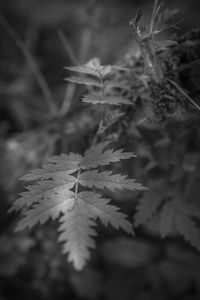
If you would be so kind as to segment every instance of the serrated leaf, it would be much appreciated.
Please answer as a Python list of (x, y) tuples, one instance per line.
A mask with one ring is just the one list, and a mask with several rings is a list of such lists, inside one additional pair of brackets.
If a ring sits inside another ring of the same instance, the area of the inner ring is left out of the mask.
[(175, 224), (177, 229), (182, 236), (183, 234), (184, 239), (187, 241), (194, 247), (199, 251), (200, 251), (200, 232), (195, 223), (191, 218), (185, 215), (182, 215), (178, 213), (175, 216)]
[(20, 221), (16, 229), (18, 231), (22, 230), (25, 228), (31, 228), (37, 224), (37, 223), (44, 224), (51, 217), (53, 221), (54, 220), (59, 217), (60, 213), (65, 213), (73, 208), (74, 202), (74, 193), (70, 191), (63, 190), (61, 191), (57, 191), (57, 193), (56, 194), (52, 194), (49, 198), (45, 198), (42, 202), (36, 204), (28, 210), (25, 211), (24, 216)]
[(139, 203), (136, 208), (137, 210), (137, 211), (134, 216), (135, 222), (135, 226), (138, 226), (145, 223), (145, 222), (149, 220), (153, 217), (162, 201), (162, 199), (161, 195), (152, 191), (150, 191), (147, 196), (141, 198)]
[(118, 190), (126, 189), (134, 191), (135, 190), (141, 191), (147, 189), (138, 183), (136, 183), (134, 179), (129, 179), (125, 178), (127, 177), (126, 175), (116, 174), (112, 174), (112, 171), (107, 171), (99, 172), (96, 170), (92, 170), (94, 171), (87, 171), (81, 174), (79, 179), (79, 183), (82, 185), (90, 188), (95, 187), (101, 189), (107, 188), (108, 189), (112, 191), (115, 191), (115, 189), (120, 189)]
[(73, 83), (82, 84), (90, 86), (94, 86), (102, 88), (102, 84), (98, 79), (87, 77), (73, 76), (69, 78), (65, 78), (66, 81)]
[(43, 180), (48, 179), (53, 179), (63, 177), (66, 175), (64, 174), (69, 174), (75, 172), (78, 168), (78, 166), (80, 162), (83, 158), (82, 156), (78, 154), (71, 153), (69, 154), (62, 154), (59, 156), (51, 156), (53, 157), (47, 159), (45, 164), (44, 162), (43, 167), (44, 168), (38, 169), (36, 169), (32, 170), (21, 178), (22, 180), (27, 181), (34, 181), (39, 179)]
[(43, 168), (30, 171), (28, 174), (24, 175), (21, 179), (25, 181), (33, 181), (41, 179), (41, 180), (61, 178), (66, 178), (67, 174), (73, 173), (80, 168), (84, 169), (95, 168), (99, 166), (107, 165), (111, 163), (118, 162), (123, 159), (128, 159), (136, 156), (130, 152), (123, 152), (122, 149), (114, 151), (113, 149), (104, 151), (104, 148), (110, 143), (104, 142), (90, 147), (89, 149), (85, 151), (84, 156), (77, 154), (72, 153), (68, 154), (62, 154), (59, 156), (53, 156), (45, 161), (47, 162), (43, 164)]
[(171, 232), (172, 227), (174, 223), (174, 219), (175, 215), (174, 207), (170, 204), (172, 203), (166, 203), (163, 207), (160, 215), (159, 224), (159, 228), (161, 235), (162, 239), (163, 238)]
[(71, 71), (85, 74), (95, 76), (99, 78), (103, 78), (110, 74), (113, 70), (120, 70), (127, 71), (127, 69), (119, 66), (113, 65), (115, 66), (108, 65), (104, 65), (106, 66), (101, 65), (99, 58), (93, 58), (85, 64), (81, 66), (75, 66), (67, 67), (65, 68)]
[(97, 75), (102, 78), (106, 76), (111, 73), (111, 72), (113, 68), (111, 65), (107, 65), (105, 66), (101, 65), (100, 60), (99, 58), (94, 58), (92, 59), (86, 64), (83, 66), (90, 68), (90, 69), (95, 71), (99, 74)]
[(61, 242), (64, 242), (63, 249), (63, 254), (68, 253), (68, 261), (73, 263), (75, 270), (82, 270), (90, 256), (90, 252), (89, 249), (95, 248), (95, 243), (92, 237), (96, 236), (96, 232), (93, 227), (96, 225), (95, 221), (89, 215), (87, 210), (85, 210), (84, 202), (78, 201), (75, 205), (73, 209), (65, 214), (60, 220), (61, 224), (58, 230), (62, 232), (61, 233), (58, 240)]
[(90, 212), (93, 217), (96, 217), (100, 219), (104, 226), (107, 226), (108, 224), (112, 225), (115, 229), (119, 229), (119, 228), (123, 229), (126, 233), (134, 235), (132, 224), (127, 220), (127, 216), (119, 211), (119, 208), (110, 204), (109, 205), (110, 199), (102, 198), (102, 195), (94, 192), (79, 192), (78, 197), (84, 201), (88, 211)]
[(86, 66), (92, 69), (99, 70), (100, 70), (101, 65), (100, 60), (98, 57), (95, 57), (93, 58), (86, 63), (85, 66)]
[(95, 69), (88, 66), (88, 65), (85, 65), (81, 66), (76, 66), (66, 67), (64, 68), (74, 72), (77, 72), (89, 75), (95, 76), (99, 78), (99, 74)]
[(63, 166), (66, 168), (69, 169), (77, 169), (77, 165), (79, 164), (82, 159), (82, 155), (76, 153), (72, 153), (66, 154), (62, 153), (61, 155), (57, 156), (53, 156), (47, 159), (46, 162), (47, 163), (55, 164), (59, 165), (63, 165), (64, 162), (67, 164)]
[(109, 223), (116, 229), (121, 228), (126, 232), (133, 235), (133, 231), (131, 223), (127, 220), (126, 221), (126, 216), (122, 213), (120, 213), (116, 207), (109, 204), (109, 199), (105, 199), (100, 196), (102, 195), (92, 192), (81, 192), (77, 195), (75, 204), (72, 210), (68, 211), (60, 220), (61, 224), (58, 230), (62, 232), (59, 237), (59, 241), (64, 242), (63, 251), (64, 253), (68, 253), (68, 261), (73, 263), (74, 267), (78, 270), (81, 270), (84, 266), (86, 262), (90, 257), (89, 248), (95, 248), (95, 244), (92, 237), (96, 235), (96, 232), (93, 227), (96, 225), (96, 219), (99, 218), (106, 227)]
[(88, 94), (84, 96), (82, 100), (85, 102), (93, 104), (99, 104), (116, 105), (132, 105), (132, 103), (128, 100), (120, 96), (110, 96), (104, 95), (102, 96), (98, 94)]
[(122, 149), (114, 151), (113, 149), (105, 150), (103, 149), (110, 143), (108, 142), (103, 142), (96, 145), (91, 146), (90, 148), (85, 151), (83, 159), (80, 164), (81, 169), (94, 168), (101, 166), (108, 165), (112, 163), (118, 162), (123, 159), (129, 159), (133, 157), (137, 157), (131, 152), (123, 152), (123, 150)]
[(25, 188), (29, 191), (26, 191), (20, 194), (20, 198), (17, 199), (13, 204), (13, 205), (8, 212), (17, 211), (21, 210), (21, 209), (31, 207), (34, 203), (38, 203), (44, 199), (49, 200), (50, 200), (54, 197), (63, 196), (63, 198), (68, 191), (68, 190), (72, 188), (75, 183), (76, 178), (72, 176), (68, 175), (66, 175), (65, 180), (53, 181), (48, 181), (40, 182), (39, 184), (31, 185), (30, 185)]

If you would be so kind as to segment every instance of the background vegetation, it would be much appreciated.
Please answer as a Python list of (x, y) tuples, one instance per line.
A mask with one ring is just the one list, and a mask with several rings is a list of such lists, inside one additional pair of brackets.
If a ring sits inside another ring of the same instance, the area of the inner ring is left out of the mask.
[[(88, 265), (81, 273), (77, 273), (60, 253), (60, 246), (56, 243), (57, 236), (54, 224), (50, 222), (44, 227), (37, 227), (29, 232), (15, 233), (14, 229), (18, 220), (18, 215), (7, 215), (7, 211), (19, 192), (23, 191), (23, 184), (17, 180), (28, 170), (40, 166), (46, 156), (63, 152), (81, 152), (86, 148), (95, 126), (94, 109), (79, 103), (84, 88), (68, 85), (62, 79), (70, 74), (62, 67), (84, 63), (96, 56), (101, 58), (103, 64), (114, 64), (119, 62), (128, 67), (135, 64), (133, 56), (138, 50), (133, 32), (129, 26), (129, 20), (133, 18), (139, 5), (144, 7), (144, 15), (148, 18), (153, 5), (151, 1), (125, 1), (120, 0), (100, 1), (66, 1), (56, 0), (48, 1), (22, 0), (10, 1), (2, 0), (0, 4), (1, 15), (0, 20), (1, 47), (0, 52), (0, 137), (1, 147), (0, 188), (1, 198), (0, 221), (0, 300), (15, 299), (112, 299), (171, 299), (200, 299), (199, 277), (200, 255), (175, 234), (164, 240), (160, 239), (154, 222), (137, 231), (137, 236), (133, 239), (111, 229), (105, 230), (99, 226), (99, 236), (97, 242), (97, 249), (92, 255), (92, 259)], [(172, 194), (189, 193), (195, 203), (199, 204), (199, 178), (200, 148), (199, 115), (194, 114), (188, 121), (171, 123), (164, 128), (147, 124), (139, 127), (138, 123), (144, 115), (138, 111), (141, 105), (137, 104), (137, 110), (128, 110), (126, 119), (110, 133), (117, 144), (135, 152), (140, 158), (124, 166), (126, 172), (150, 188), (152, 198), (159, 194), (168, 195), (169, 189)], [(184, 18), (179, 35), (194, 28), (198, 28), (200, 21), (198, 17), (199, 5), (197, 1), (167, 1), (166, 6), (179, 9)], [(199, 67), (194, 65), (177, 74), (180, 80), (193, 98), (198, 102), (199, 90)], [(132, 217), (134, 211), (132, 203), (137, 203), (141, 194), (119, 192), (114, 195), (115, 201)], [(182, 57), (181, 66), (199, 58), (199, 49), (193, 42), (194, 53), (187, 51), (181, 53), (171, 52), (171, 59)], [(60, 110), (61, 118), (52, 116), (52, 102)], [(169, 31), (164, 37), (171, 36), (175, 31)], [(137, 94), (137, 99), (147, 95)], [(173, 189), (169, 185), (173, 180)], [(130, 83), (130, 78), (125, 78)]]

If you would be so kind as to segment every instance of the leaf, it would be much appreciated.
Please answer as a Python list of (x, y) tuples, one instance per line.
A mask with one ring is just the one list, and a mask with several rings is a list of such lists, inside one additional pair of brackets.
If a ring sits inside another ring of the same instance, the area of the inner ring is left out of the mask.
[(113, 149), (105, 150), (104, 149), (108, 144), (109, 146), (109, 142), (103, 142), (96, 145), (91, 146), (87, 151), (86, 149), (83, 159), (80, 164), (80, 167), (83, 169), (91, 168), (95, 168), (99, 166), (108, 165), (112, 163), (118, 162), (123, 159), (128, 159), (133, 157), (137, 157), (131, 152), (123, 152), (123, 150), (122, 149), (114, 151)]
[(62, 154), (59, 156), (53, 156), (50, 158), (48, 158), (44, 164), (42, 169), (37, 169), (31, 170), (28, 174), (24, 175), (21, 179), (25, 181), (34, 181), (40, 179), (42, 180), (52, 178), (56, 179), (54, 178), (65, 176), (65, 174), (67, 174), (75, 172), (78, 168), (78, 166), (83, 157), (82, 156), (78, 154), (71, 153), (67, 155), (66, 154)]
[(98, 217), (105, 226), (107, 226), (109, 222), (115, 229), (122, 228), (126, 232), (133, 235), (133, 229), (131, 224), (123, 213), (120, 213), (116, 207), (109, 204), (109, 199), (105, 199), (100, 196), (102, 195), (92, 192), (81, 192), (77, 195), (75, 204), (73, 209), (69, 211), (69, 209), (66, 213), (60, 220), (61, 224), (58, 230), (62, 232), (59, 237), (59, 241), (64, 242), (63, 251), (64, 253), (68, 253), (68, 261), (73, 263), (75, 268), (78, 270), (81, 270), (90, 256), (89, 248), (95, 248), (95, 244), (92, 237), (96, 235), (96, 231), (92, 228), (96, 225), (96, 220)]
[(30, 185), (25, 188), (29, 191), (26, 191), (20, 194), (21, 197), (16, 200), (13, 204), (13, 205), (9, 210), (8, 212), (18, 211), (24, 208), (26, 208), (30, 207), (35, 203), (37, 203), (43, 200), (43, 199), (50, 200), (54, 197), (59, 197), (57, 196), (63, 197), (67, 194), (68, 190), (72, 188), (75, 183), (76, 178), (72, 176), (66, 175), (66, 176), (65, 180), (55, 181), (48, 181), (40, 182), (39, 184), (31, 185)]
[(119, 229), (119, 228), (123, 229), (126, 233), (134, 235), (133, 228), (131, 224), (127, 219), (127, 216), (119, 211), (119, 208), (115, 206), (109, 204), (110, 200), (111, 199), (102, 198), (101, 194), (100, 194), (93, 192), (82, 192), (78, 194), (78, 197), (84, 201), (85, 201), (85, 206), (90, 213), (94, 216), (100, 219), (104, 226), (107, 226), (108, 224), (112, 225), (115, 229)]
[(156, 0), (155, 0), (154, 5), (153, 12), (151, 18), (150, 29), (150, 33), (153, 35), (155, 35), (169, 28), (174, 27), (176, 28), (176, 24), (169, 25), (168, 22), (176, 15), (178, 11), (177, 9), (171, 10), (167, 9), (164, 8), (164, 4), (162, 1)]
[(100, 70), (101, 65), (100, 60), (98, 57), (95, 57), (93, 58), (86, 63), (85, 66), (86, 66), (92, 69)]
[(65, 175), (73, 173), (80, 168), (84, 169), (95, 168), (99, 166), (108, 165), (111, 163), (118, 162), (123, 159), (128, 159), (136, 156), (130, 152), (123, 152), (122, 149), (114, 151), (113, 149), (103, 151), (106, 146), (109, 145), (109, 142), (104, 142), (93, 146), (86, 150), (84, 156), (77, 154), (72, 153), (68, 154), (62, 154), (59, 156), (53, 156), (47, 160), (43, 165), (43, 168), (30, 171), (28, 174), (24, 175), (21, 179), (25, 181), (33, 181), (41, 179), (41, 180), (50, 179), (62, 178), (62, 177), (66, 178)]
[(112, 71), (112, 67), (111, 65), (107, 65), (105, 66), (101, 65), (99, 58), (94, 58), (92, 59), (84, 66), (90, 68), (92, 70), (96, 71), (96, 74), (97, 72), (99, 79), (100, 77), (102, 78), (106, 76)]
[(58, 240), (61, 242), (64, 242), (63, 249), (63, 254), (68, 253), (68, 261), (73, 263), (75, 270), (81, 270), (85, 265), (87, 260), (89, 260), (90, 256), (89, 248), (95, 248), (95, 243), (92, 237), (96, 236), (96, 232), (93, 227), (95, 226), (95, 221), (90, 217), (88, 213), (85, 209), (84, 203), (80, 201), (77, 202), (74, 207), (73, 210), (69, 211), (63, 216), (61, 217), (60, 222), (61, 224), (58, 230), (62, 232), (61, 233)]
[(181, 195), (177, 195), (178, 198), (172, 200), (164, 205), (161, 211), (160, 218), (159, 227), (162, 237), (164, 237), (171, 232), (172, 227), (174, 224), (178, 231), (184, 238), (188, 242), (200, 252), (200, 232), (192, 218), (195, 217), (199, 217), (199, 209), (192, 204), (181, 201), (180, 196)]
[(80, 184), (82, 185), (90, 188), (95, 187), (101, 189), (107, 188), (108, 189), (112, 191), (115, 191), (115, 189), (120, 189), (120, 190), (124, 189), (133, 190), (131, 191), (137, 190), (141, 191), (147, 189), (138, 183), (136, 183), (134, 179), (126, 179), (127, 175), (116, 174), (112, 174), (112, 171), (107, 171), (99, 172), (95, 170), (91, 171), (87, 171), (81, 174), (79, 180)]
[(98, 79), (87, 77), (75, 76), (73, 76), (69, 78), (65, 78), (65, 80), (72, 83), (83, 84), (89, 86), (91, 85), (94, 86), (102, 88), (102, 84)]
[(171, 232), (172, 226), (174, 222), (175, 213), (174, 209), (171, 204), (172, 203), (166, 203), (163, 207), (160, 216), (159, 224), (159, 228), (161, 235), (162, 239), (163, 238)]
[(82, 65), (84, 66), (76, 66), (66, 67), (64, 68), (74, 72), (77, 72), (85, 74), (94, 76), (99, 77), (99, 75), (98, 71), (97, 71), (93, 68), (92, 68), (87, 65)]
[(82, 100), (85, 102), (93, 104), (100, 104), (117, 105), (132, 105), (132, 102), (120, 96), (105, 96), (107, 95), (102, 96), (98, 94), (88, 94), (84, 96)]
[(190, 242), (190, 244), (194, 247), (199, 251), (200, 251), (200, 232), (196, 225), (192, 219), (186, 215), (182, 215), (177, 213), (175, 217), (175, 223), (176, 227), (180, 234), (184, 237), (186, 241)]
[(101, 65), (100, 61), (98, 58), (94, 58), (85, 64), (81, 66), (77, 66), (65, 67), (65, 69), (67, 69), (71, 71), (85, 74), (95, 76), (99, 78), (103, 78), (110, 74), (113, 70), (118, 70), (127, 71), (127, 69), (119, 66), (113, 65), (115, 66), (107, 65), (105, 66)]
[(74, 193), (69, 191), (63, 190), (62, 191), (50, 196), (49, 198), (50, 199), (46, 198), (41, 202), (36, 204), (32, 207), (29, 209), (25, 211), (24, 216), (20, 221), (16, 229), (18, 231), (22, 230), (27, 227), (31, 228), (37, 224), (37, 223), (44, 224), (51, 217), (53, 221), (54, 220), (59, 217), (60, 213), (66, 213), (67, 211), (72, 209), (74, 204)]
[(145, 223), (147, 221), (153, 217), (162, 201), (162, 199), (161, 195), (150, 190), (150, 191), (147, 196), (141, 198), (139, 203), (137, 207), (136, 206), (137, 211), (134, 217), (135, 221), (135, 226), (138, 226)]

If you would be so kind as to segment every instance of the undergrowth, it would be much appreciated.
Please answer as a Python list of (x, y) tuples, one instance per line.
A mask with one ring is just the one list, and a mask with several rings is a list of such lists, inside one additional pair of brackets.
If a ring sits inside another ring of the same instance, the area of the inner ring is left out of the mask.
[[(120, 228), (130, 234), (134, 234), (133, 225), (124, 213), (120, 212), (118, 207), (110, 203), (110, 199), (105, 196), (107, 191), (113, 192), (117, 190), (143, 191), (147, 189), (142, 185), (124, 175), (113, 172), (115, 168), (113, 164), (125, 159), (131, 159), (136, 156), (131, 152), (125, 152), (113, 149), (113, 130), (120, 127), (121, 120), (126, 123), (125, 128), (134, 120), (135, 132), (140, 133), (136, 126), (145, 125), (150, 130), (161, 129), (167, 131), (170, 122), (184, 122), (199, 111), (199, 106), (184, 90), (179, 84), (175, 73), (170, 73), (173, 64), (164, 60), (163, 53), (174, 47), (178, 43), (173, 41), (166, 41), (165, 46), (156, 44), (155, 37), (162, 31), (170, 27), (168, 20), (176, 13), (163, 9), (163, 5), (159, 1), (155, 1), (151, 21), (148, 28), (144, 23), (141, 9), (131, 23), (141, 50), (141, 55), (137, 63), (137, 70), (130, 66), (130, 61), (124, 66), (101, 65), (100, 61), (97, 57), (82, 65), (65, 68), (77, 75), (67, 78), (67, 82), (85, 85), (88, 91), (81, 100), (87, 105), (91, 104), (97, 107), (99, 119), (96, 131), (83, 155), (75, 153), (62, 154), (48, 158), (44, 163), (41, 169), (36, 169), (23, 176), (23, 180), (32, 182), (14, 203), (10, 211), (21, 211), (23, 216), (16, 229), (33, 228), (38, 223), (42, 224), (51, 219), (58, 219), (60, 223), (59, 230), (59, 241), (63, 242), (63, 253), (68, 253), (68, 261), (72, 263), (77, 270), (81, 270), (90, 256), (89, 248), (95, 248), (94, 236), (98, 233), (94, 229), (98, 218), (106, 226), (110, 223), (116, 230)], [(181, 174), (176, 182), (170, 177), (177, 165), (172, 164), (170, 157), (165, 171), (168, 175), (160, 180), (151, 178), (153, 183), (148, 184), (149, 191), (140, 194), (139, 200), (134, 217), (134, 227), (145, 226), (151, 220), (156, 220), (161, 238), (177, 231), (181, 236), (200, 252), (200, 233), (197, 225), (200, 215), (199, 207), (190, 198), (185, 196), (178, 180), (182, 180)], [(173, 136), (167, 133), (154, 148), (160, 145), (169, 146), (168, 140)], [(124, 127), (116, 139), (125, 139), (127, 133), (122, 137)], [(138, 109), (137, 97), (134, 97), (134, 93), (139, 94), (141, 102)], [(193, 176), (197, 175), (199, 169), (195, 169)], [(138, 119), (136, 110), (140, 110)], [(148, 158), (154, 154), (148, 153)], [(151, 164), (157, 161), (152, 159)], [(148, 169), (152, 168), (152, 164)]]

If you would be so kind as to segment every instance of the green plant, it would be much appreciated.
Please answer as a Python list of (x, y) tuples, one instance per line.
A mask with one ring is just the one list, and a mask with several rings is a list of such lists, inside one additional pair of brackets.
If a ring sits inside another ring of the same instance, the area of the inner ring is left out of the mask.
[[(120, 150), (114, 151), (113, 149), (105, 150), (110, 142), (95, 143), (96, 138), (94, 138), (91, 147), (86, 150), (83, 156), (75, 153), (63, 154), (49, 158), (44, 164), (42, 169), (36, 169), (21, 178), (26, 181), (36, 181), (38, 182), (26, 187), (27, 191), (22, 193), (20, 198), (15, 201), (10, 211), (22, 211), (23, 217), (17, 226), (17, 230), (21, 230), (27, 227), (31, 228), (38, 223), (43, 224), (50, 218), (54, 220), (58, 218), (61, 224), (58, 231), (62, 231), (59, 236), (59, 241), (64, 242), (63, 253), (68, 253), (68, 259), (74, 266), (77, 270), (81, 270), (90, 256), (89, 252), (89, 248), (94, 248), (95, 244), (92, 237), (96, 235), (94, 228), (98, 217), (106, 227), (109, 223), (116, 229), (120, 228), (130, 234), (134, 234), (132, 224), (126, 219), (126, 215), (118, 211), (118, 207), (110, 204), (110, 199), (105, 198), (97, 191), (107, 189), (111, 191), (127, 189), (132, 191), (136, 190), (141, 191), (147, 189), (140, 184), (136, 183), (134, 179), (127, 179), (125, 175), (117, 174), (113, 174), (111, 170), (98, 171), (99, 167), (107, 166), (123, 159), (129, 159), (136, 156), (132, 153)], [(101, 66), (98, 59), (94, 59), (84, 66), (67, 68), (70, 70), (88, 74), (94, 78), (78, 76), (68, 79), (68, 81), (89, 85), (93, 85), (98, 88), (98, 91), (92, 92), (83, 97), (83, 101), (95, 104), (98, 103), (112, 105), (131, 104), (129, 101), (119, 96), (108, 96), (107, 89), (116, 85), (118, 87), (116, 82), (108, 78), (109, 74), (118, 67), (105, 66)], [(114, 122), (107, 121), (104, 115), (102, 115), (96, 137), (98, 137)]]
[(137, 207), (136, 206), (137, 211), (134, 217), (135, 221), (135, 226), (144, 225), (150, 220), (157, 218), (158, 227), (161, 237), (165, 237), (175, 231), (176, 231), (184, 237), (186, 241), (190, 242), (193, 247), (200, 251), (200, 233), (196, 222), (200, 217), (200, 212), (198, 207), (191, 203), (189, 203), (183, 200), (183, 195), (176, 194), (176, 195), (172, 192), (170, 196), (170, 189), (168, 192), (168, 198), (163, 197), (163, 191), (165, 187), (161, 187), (160, 191), (156, 191), (152, 187), (152, 189), (148, 194), (148, 196), (141, 198), (139, 203)]
[[(136, 104), (124, 96), (124, 91), (130, 88), (125, 79), (127, 68), (109, 65), (103, 66), (98, 58), (94, 58), (84, 65), (67, 67), (67, 69), (78, 74), (66, 79), (71, 83), (82, 84), (86, 86), (88, 91), (83, 97), (83, 102), (97, 105), (100, 118), (98, 124), (96, 133), (91, 140), (91, 144), (83, 155), (72, 153), (50, 157), (44, 164), (42, 169), (37, 169), (30, 172), (21, 179), (28, 181), (36, 181), (36, 183), (27, 186), (27, 191), (22, 193), (20, 198), (15, 201), (10, 211), (22, 211), (23, 217), (16, 230), (21, 230), (27, 227), (31, 228), (38, 223), (43, 224), (50, 218), (54, 220), (59, 219), (60, 225), (59, 229), (60, 233), (59, 240), (64, 242), (63, 253), (68, 253), (68, 259), (77, 270), (81, 270), (90, 256), (89, 249), (96, 247), (93, 238), (96, 234), (94, 227), (98, 218), (106, 227), (109, 223), (116, 229), (120, 228), (133, 235), (134, 231), (131, 223), (127, 220), (126, 215), (118, 211), (118, 207), (110, 204), (110, 200), (104, 196), (104, 192), (127, 189), (131, 191), (142, 191), (146, 188), (123, 175), (112, 173), (112, 164), (122, 160), (134, 157), (133, 153), (113, 149), (109, 140), (105, 133), (125, 114), (120, 110), (114, 108), (128, 106), (132, 107)], [(150, 192), (141, 197), (134, 216), (135, 226), (146, 225), (151, 220), (156, 220), (162, 238), (175, 231), (182, 235), (193, 246), (200, 251), (200, 237), (197, 222), (200, 216), (199, 207), (180, 191), (179, 182), (173, 181), (170, 176), (175, 172), (174, 155), (172, 165), (170, 159), (165, 169), (166, 177), (163, 183), (156, 179), (154, 185), (149, 184)], [(154, 37), (169, 26), (161, 24), (170, 16), (169, 12), (162, 11), (162, 5), (156, 0), (149, 29), (145, 28), (141, 10), (132, 22), (141, 50), (142, 57), (145, 67), (143, 78), (145, 83), (139, 91), (140, 97), (146, 93), (153, 113), (150, 117), (162, 124), (180, 108), (184, 106), (184, 101), (189, 100), (197, 109), (198, 107), (174, 81), (168, 78), (156, 50)], [(163, 141), (158, 140), (156, 145), (151, 142), (152, 152), (148, 155), (153, 157), (155, 148)], [(185, 178), (189, 174), (184, 174), (181, 180), (185, 183)], [(169, 137), (163, 136), (165, 144)], [(195, 169), (193, 177), (197, 176)], [(154, 165), (154, 159), (150, 162)]]

